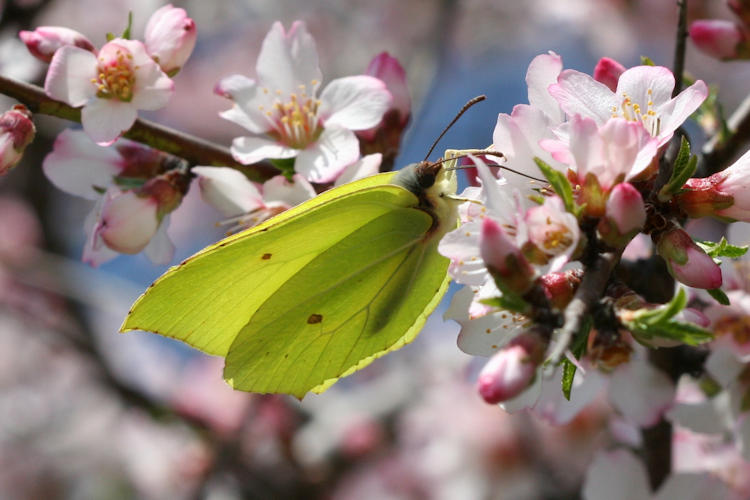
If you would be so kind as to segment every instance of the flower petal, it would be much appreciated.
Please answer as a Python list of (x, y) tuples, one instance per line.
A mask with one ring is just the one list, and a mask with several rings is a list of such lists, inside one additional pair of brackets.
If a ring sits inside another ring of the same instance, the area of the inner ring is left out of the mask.
[(242, 75), (232, 75), (221, 80), (215, 87), (214, 92), (233, 101), (235, 105), (228, 110), (221, 112), (220, 116), (239, 125), (256, 134), (262, 134), (272, 128), (263, 109), (270, 109), (270, 99), (260, 89), (255, 81)]
[(101, 196), (91, 211), (87, 216), (84, 222), (84, 230), (86, 234), (86, 241), (83, 248), (82, 261), (94, 267), (97, 267), (102, 264), (117, 257), (119, 253), (107, 247), (102, 240), (97, 230), (102, 209), (105, 197)]
[(212, 167), (198, 166), (192, 168), (192, 172), (198, 175), (198, 182), (202, 199), (216, 208), (225, 216), (230, 217), (248, 213), (263, 205), (261, 194), (255, 186), (247, 177), (237, 170), (229, 167)]
[(593, 118), (600, 124), (604, 123), (612, 116), (611, 107), (619, 104), (615, 95), (606, 85), (596, 81), (589, 75), (573, 70), (564, 70), (558, 78), (558, 83), (550, 86), (549, 92), (557, 100), (561, 107), (569, 116), (580, 115)]
[(74, 107), (78, 107), (83, 105), (96, 95), (97, 89), (92, 80), (97, 78), (97, 60), (94, 54), (86, 50), (73, 46), (65, 46), (56, 51), (50, 64), (45, 81), (45, 92), (51, 98), (62, 101)]
[(92, 99), (81, 111), (81, 122), (86, 133), (93, 141), (102, 146), (110, 145), (123, 133), (130, 129), (137, 117), (137, 111), (131, 104), (112, 99)]
[(346, 167), (346, 168), (337, 178), (333, 186), (339, 186), (350, 182), (377, 174), (382, 162), (382, 153), (374, 153), (365, 156), (356, 162)]
[(101, 195), (101, 190), (111, 186), (114, 177), (121, 171), (121, 158), (115, 149), (98, 146), (81, 130), (66, 129), (58, 135), (53, 146), (53, 150), (45, 158), (43, 164), (43, 170), (48, 179), (58, 188), (68, 193), (88, 199), (98, 199)]
[(667, 141), (671, 137), (673, 132), (701, 105), (708, 95), (708, 89), (706, 85), (702, 80), (698, 80), (692, 85), (657, 109), (657, 114), (661, 117), (659, 139), (660, 137), (660, 145)]
[(627, 96), (632, 102), (640, 104), (643, 109), (648, 109), (644, 107), (649, 101), (653, 102), (653, 106), (657, 107), (669, 101), (675, 84), (674, 76), (668, 68), (660, 66), (637, 66), (627, 70), (620, 75), (617, 86), (616, 94), (623, 97)]
[(143, 250), (147, 257), (156, 265), (165, 265), (169, 264), (173, 257), (175, 252), (175, 247), (168, 235), (167, 231), (169, 223), (169, 215), (165, 215), (156, 232), (151, 239), (148, 244)]
[(281, 175), (273, 177), (263, 184), (263, 198), (266, 203), (276, 203), (280, 202), (291, 207), (295, 206), (316, 196), (316, 191), (308, 181), (301, 175), (295, 174), (291, 182)]
[(628, 363), (620, 366), (612, 375), (609, 387), (609, 398), (613, 405), (627, 418), (643, 427), (649, 427), (657, 423), (665, 411), (673, 404), (675, 388), (668, 376), (645, 360), (635, 359)]
[(563, 66), (562, 59), (559, 55), (551, 52), (548, 54), (542, 54), (534, 58), (529, 65), (526, 75), (526, 81), (528, 88), (528, 97), (530, 105), (541, 110), (543, 112), (556, 123), (562, 122), (564, 115), (558, 102), (549, 94), (549, 86), (556, 83)]
[(335, 79), (326, 86), (320, 97), (321, 103), (318, 113), (326, 127), (339, 126), (352, 130), (360, 130), (373, 127), (381, 121), (383, 115), (388, 109), (392, 99), (383, 82), (376, 78), (364, 75)]
[(246, 164), (252, 164), (268, 158), (277, 159), (294, 158), (300, 151), (279, 143), (272, 139), (262, 136), (247, 136), (245, 137), (239, 137), (234, 139), (231, 147), (231, 151), (234, 158), (241, 163)]
[(319, 67), (318, 56), (314, 39), (308, 32), (304, 23), (300, 21), (295, 21), (287, 33), (280, 22), (275, 22), (264, 40), (257, 60), (256, 71), (259, 81), (272, 92), (281, 91), (286, 97), (290, 94), (299, 92), (299, 85), (310, 86), (312, 91), (308, 91), (308, 95), (313, 95), (323, 77)]
[(131, 104), (137, 109), (154, 110), (165, 107), (174, 90), (174, 82), (164, 73), (156, 62), (149, 56), (143, 43), (136, 40), (128, 40), (116, 39), (117, 43), (125, 47), (133, 57), (133, 62), (135, 69), (135, 79)]
[(311, 182), (320, 183), (330, 182), (336, 178), (346, 166), (357, 160), (359, 156), (359, 143), (355, 134), (350, 130), (339, 127), (327, 127), (315, 143), (300, 151), (295, 162), (295, 171)]
[(601, 452), (596, 455), (587, 472), (583, 488), (583, 500), (651, 500), (651, 495), (647, 473), (643, 463), (630, 452), (624, 449), (618, 449), (610, 452)]

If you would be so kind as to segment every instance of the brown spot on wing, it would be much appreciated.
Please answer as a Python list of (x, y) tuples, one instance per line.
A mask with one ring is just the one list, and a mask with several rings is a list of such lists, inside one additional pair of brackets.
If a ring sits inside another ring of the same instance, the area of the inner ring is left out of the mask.
[(323, 316), (320, 314), (314, 313), (316, 314), (311, 314), (307, 320), (308, 325), (309, 324), (316, 324), (322, 322)]
[(272, 254), (270, 253), (264, 253), (261, 258), (263, 260), (269, 260), (272, 256)]

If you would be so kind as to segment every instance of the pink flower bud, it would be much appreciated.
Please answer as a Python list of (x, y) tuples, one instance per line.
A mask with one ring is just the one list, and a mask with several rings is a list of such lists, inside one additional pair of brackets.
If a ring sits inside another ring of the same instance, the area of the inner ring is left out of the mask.
[(622, 64), (610, 58), (604, 57), (597, 62), (593, 74), (593, 79), (604, 84), (615, 93), (616, 90), (620, 75), (627, 69)]
[(697, 178), (689, 179), (683, 187), (681, 192), (675, 196), (676, 203), (691, 217), (715, 216), (733, 219), (739, 221), (750, 222), (750, 152), (747, 152), (731, 166), (706, 178)]
[(110, 190), (104, 200), (99, 222), (94, 233), (101, 238), (107, 247), (120, 253), (135, 254), (143, 250), (157, 231), (159, 221), (157, 216), (158, 206), (157, 202), (154, 198), (139, 196), (133, 191), (120, 192), (116, 190)]
[(709, 255), (702, 250), (682, 228), (674, 228), (659, 234), (656, 248), (659, 255), (665, 259), (669, 270), (673, 277), (685, 285), (696, 288), (707, 289), (719, 288), (722, 283), (722, 276), (720, 268)]
[(505, 288), (517, 293), (522, 294), (529, 290), (533, 282), (534, 274), (534, 269), (528, 262), (514, 242), (510, 239), (500, 225), (490, 217), (484, 217), (479, 243), (481, 256), (488, 270), (495, 280), (501, 290)]
[(21, 105), (16, 105), (10, 110), (0, 115), (0, 175), (4, 175), (19, 162), (25, 149), (35, 136), (35, 127), (31, 119), (31, 114), (25, 106)]
[(535, 378), (537, 369), (544, 358), (545, 343), (537, 332), (530, 330), (521, 334), (514, 339), (504, 348), (492, 356), (480, 372), (477, 385), (478, 391), (482, 397), (487, 403), (494, 404), (512, 399), (529, 387)]
[(715, 19), (709, 20), (701, 20), (693, 22), (690, 27), (689, 33), (691, 38), (697, 47), (702, 51), (713, 57), (724, 60), (730, 59), (743, 58), (747, 58), (746, 36), (743, 30), (733, 22)]
[(138, 191), (139, 196), (143, 196), (148, 197), (155, 201), (158, 208), (158, 217), (160, 218), (176, 209), (180, 204), (189, 187), (190, 179), (188, 175), (179, 170), (173, 170), (149, 180)]
[(177, 73), (187, 60), (191, 54), (195, 45), (197, 34), (195, 23), (192, 19), (188, 17), (185, 10), (181, 8), (176, 8), (169, 4), (154, 12), (146, 27), (144, 40), (148, 52), (166, 74), (171, 77)]
[(390, 108), (384, 114), (380, 123), (374, 127), (356, 132), (360, 140), (360, 149), (362, 155), (377, 153), (383, 153), (383, 168), (387, 170), (391, 167), (400, 147), (402, 133), (408, 123), (411, 113), (411, 102), (405, 72), (398, 60), (384, 52), (375, 57), (369, 64), (365, 74), (379, 79), (384, 82), (388, 91), (392, 96), (392, 102)]
[(561, 311), (572, 299), (581, 281), (582, 271), (577, 269), (560, 272), (554, 272), (543, 275), (538, 280), (543, 290), (546, 297), (554, 308), (555, 307)]
[(641, 194), (630, 183), (620, 183), (615, 186), (611, 192), (606, 204), (605, 217), (601, 219), (598, 228), (601, 238), (609, 245), (616, 248), (624, 247), (644, 226), (646, 221), (646, 210)]
[(411, 113), (411, 101), (405, 71), (397, 59), (391, 56), (386, 52), (382, 52), (373, 58), (366, 70), (364, 74), (378, 78), (384, 82), (393, 99), (392, 101), (391, 108), (397, 111), (399, 115), (401, 123), (405, 125), (409, 118)]
[(94, 53), (96, 52), (94, 45), (82, 34), (74, 30), (68, 28), (55, 26), (41, 26), (32, 31), (19, 31), (19, 38), (25, 43), (30, 53), (38, 59), (49, 64), (55, 52), (60, 48), (68, 45), (75, 46)]

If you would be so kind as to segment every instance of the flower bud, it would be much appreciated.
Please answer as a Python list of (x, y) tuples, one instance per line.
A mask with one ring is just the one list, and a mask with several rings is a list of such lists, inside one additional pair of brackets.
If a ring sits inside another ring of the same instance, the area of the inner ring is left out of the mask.
[(603, 241), (614, 248), (622, 248), (638, 233), (643, 229), (646, 221), (646, 210), (641, 194), (630, 183), (620, 183), (615, 186), (610, 194), (606, 204), (605, 217), (600, 220), (598, 230)]
[(157, 202), (154, 198), (146, 196), (140, 196), (133, 191), (121, 191), (110, 188), (103, 202), (99, 223), (95, 230), (95, 234), (101, 238), (107, 247), (117, 252), (131, 254), (136, 254), (143, 250), (157, 231), (159, 221), (157, 216), (158, 208)]
[(494, 404), (509, 400), (517, 396), (530, 386), (535, 379), (537, 368), (543, 362), (546, 343), (538, 332), (532, 329), (522, 333), (511, 341), (507, 346), (492, 356), (480, 372), (477, 384), (478, 392), (487, 403)]
[(16, 105), (10, 110), (0, 115), (0, 175), (4, 175), (19, 162), (25, 149), (31, 142), (35, 135), (35, 127), (31, 119), (31, 113), (24, 105)]
[(176, 8), (169, 4), (154, 12), (146, 27), (144, 41), (148, 52), (166, 74), (171, 77), (177, 73), (187, 60), (191, 54), (195, 45), (197, 34), (195, 23), (192, 19), (188, 17), (185, 10), (181, 8)]
[(544, 292), (545, 296), (552, 306), (562, 311), (572, 299), (581, 281), (582, 272), (579, 268), (561, 272), (553, 272), (542, 275), (538, 280)]
[(94, 53), (96, 52), (94, 45), (82, 34), (74, 30), (68, 28), (55, 26), (41, 26), (32, 31), (19, 31), (19, 38), (24, 42), (27, 48), (32, 55), (43, 62), (50, 63), (56, 50), (69, 44)]
[(728, 218), (739, 221), (750, 222), (750, 178), (750, 152), (747, 152), (733, 164), (724, 170), (716, 173), (706, 178), (690, 178), (683, 187), (681, 192), (675, 196), (675, 200), (682, 210), (690, 217), (714, 216)]
[(656, 245), (657, 252), (666, 262), (670, 273), (676, 279), (687, 286), (704, 289), (712, 289), (719, 288), (722, 283), (722, 276), (720, 268), (709, 255), (702, 250), (682, 228), (673, 228), (658, 235)]
[(177, 208), (180, 204), (189, 187), (190, 177), (179, 170), (173, 170), (161, 175), (153, 178), (146, 182), (138, 191), (139, 196), (149, 197), (154, 200), (158, 208), (158, 215), (159, 219)]
[(620, 75), (627, 69), (624, 66), (611, 58), (603, 57), (597, 63), (594, 69), (593, 76), (594, 80), (604, 84), (612, 91), (615, 92), (616, 90)]
[(533, 285), (534, 269), (528, 262), (514, 242), (510, 239), (500, 225), (490, 217), (484, 217), (480, 237), (480, 253), (488, 270), (501, 290), (505, 289), (522, 295)]
[(714, 19), (708, 20), (699, 20), (692, 23), (690, 27), (689, 34), (698, 49), (715, 58), (723, 60), (742, 58), (748, 58), (748, 53), (747, 38), (745, 32), (737, 25), (730, 21)]
[(383, 169), (390, 169), (399, 150), (402, 133), (408, 123), (411, 113), (411, 101), (404, 69), (395, 57), (390, 56), (386, 51), (374, 57), (365, 71), (365, 75), (373, 76), (383, 81), (392, 96), (391, 108), (385, 112), (380, 123), (372, 128), (355, 132), (360, 140), (361, 155), (376, 153), (383, 153)]

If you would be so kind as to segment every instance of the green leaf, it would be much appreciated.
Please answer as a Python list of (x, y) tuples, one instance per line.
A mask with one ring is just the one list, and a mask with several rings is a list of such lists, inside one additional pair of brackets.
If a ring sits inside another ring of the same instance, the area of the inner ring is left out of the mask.
[(727, 306), (731, 304), (728, 297), (723, 290), (718, 288), (716, 289), (711, 289), (706, 291), (720, 304)]
[(563, 200), (566, 210), (578, 216), (580, 211), (576, 205), (574, 200), (572, 187), (568, 179), (563, 173), (556, 170), (538, 157), (535, 157), (534, 160), (547, 180), (550, 184), (557, 195)]
[(132, 11), (128, 11), (128, 20), (127, 25), (123, 32), (121, 36), (121, 38), (128, 40), (129, 40), (131, 36), (132, 22), (133, 18)]
[(294, 166), (295, 164), (295, 158), (290, 158), (286, 159), (271, 159), (269, 160), (273, 166), (280, 170), (282, 175), (284, 175), (287, 179), (287, 180), (291, 181), (295, 172)]
[[(587, 316), (581, 325), (581, 329), (577, 332), (575, 340), (571, 347), (571, 351), (577, 360), (585, 354), (588, 337), (588, 333), (592, 324), (592, 320), (591, 316)], [(577, 366), (568, 359), (566, 357), (563, 361), (562, 390), (564, 397), (570, 401), (570, 396)]]
[(106, 39), (108, 42), (111, 41), (117, 37), (113, 34), (114, 33), (108, 32), (106, 35)]
[(699, 345), (715, 338), (711, 332), (691, 323), (673, 320), (675, 316), (687, 306), (687, 296), (683, 288), (677, 294), (670, 303), (656, 309), (636, 311), (628, 321), (623, 321), (623, 325), (641, 339), (648, 340), (656, 337), (674, 340), (690, 345)]
[(650, 57), (646, 56), (642, 56), (640, 57), (641, 61), (641, 65), (650, 66), (655, 66), (655, 64), (654, 62)]
[(715, 259), (720, 257), (735, 258), (739, 258), (745, 255), (749, 249), (748, 245), (740, 246), (730, 245), (724, 236), (722, 239), (718, 242), (696, 240), (696, 244), (702, 248), (709, 256)]
[(528, 313), (530, 305), (518, 295), (512, 292), (504, 291), (502, 295), (497, 297), (488, 298), (480, 300), (480, 303), (513, 312), (522, 313)]
[(571, 391), (575, 375), (577, 369), (576, 365), (566, 358), (563, 361), (562, 388), (563, 394), (566, 400), (570, 400)]
[(661, 201), (668, 201), (674, 194), (679, 193), (687, 180), (693, 176), (697, 167), (697, 156), (691, 155), (690, 145), (686, 138), (683, 136), (678, 154), (674, 164), (672, 175), (668, 183), (661, 188), (658, 196)]
[(714, 339), (713, 333), (698, 326), (691, 323), (673, 321), (652, 326), (648, 328), (648, 334), (651, 338), (656, 337), (666, 338), (678, 341), (693, 346), (702, 344), (710, 341)]

